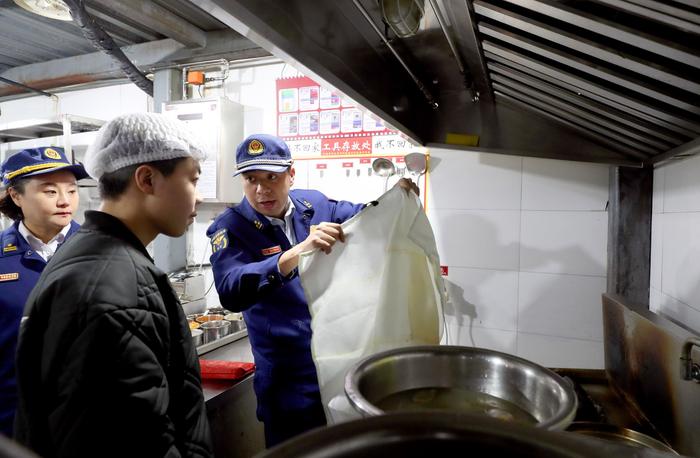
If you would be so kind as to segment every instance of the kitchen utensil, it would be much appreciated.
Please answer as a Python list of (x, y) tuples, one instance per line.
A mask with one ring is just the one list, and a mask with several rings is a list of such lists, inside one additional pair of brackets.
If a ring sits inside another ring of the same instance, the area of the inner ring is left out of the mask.
[(352, 421), (313, 430), (289, 440), (261, 454), (259, 458), (315, 458), (319, 457), (334, 458), (360, 457), (364, 458), (413, 457), (506, 456), (510, 458), (529, 458), (536, 457), (559, 458), (659, 458), (666, 455), (659, 452), (642, 450), (590, 437), (544, 430), (516, 423), (507, 423), (483, 416), (442, 412), (413, 412), (385, 415)]
[(577, 401), (573, 386), (557, 374), (534, 363), (513, 355), (480, 348), (436, 345), (399, 348), (376, 354), (361, 361), (348, 371), (345, 381), (345, 392), (352, 406), (364, 416), (374, 416), (383, 414), (387, 411), (442, 410), (470, 413), (480, 413), (485, 416), (528, 423), (541, 429), (562, 430), (571, 423), (576, 413)]
[(388, 187), (388, 181), (390, 177), (396, 174), (396, 168), (392, 161), (385, 158), (378, 158), (373, 161), (372, 165), (372, 169), (375, 174), (382, 177), (385, 177), (384, 192), (386, 192)]
[(404, 159), (407, 169), (411, 176), (416, 178), (423, 174), (426, 170), (427, 164), (426, 154), (413, 152), (406, 155)]

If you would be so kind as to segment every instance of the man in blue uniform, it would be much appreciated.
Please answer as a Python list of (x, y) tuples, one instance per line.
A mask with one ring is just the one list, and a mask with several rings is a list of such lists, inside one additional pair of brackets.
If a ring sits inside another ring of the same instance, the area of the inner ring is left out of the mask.
[[(315, 190), (290, 190), (295, 176), (290, 150), (281, 139), (270, 135), (251, 135), (238, 146), (236, 156), (237, 170), (235, 175), (242, 174), (245, 198), (240, 205), (228, 209), (218, 216), (207, 232), (212, 245), (211, 261), (217, 290), (223, 306), (234, 311), (243, 311), (256, 364), (255, 389), (258, 401), (257, 416), (265, 425), (266, 444), (270, 447), (304, 431), (327, 424), (321, 401), (316, 372), (310, 349), (311, 331), (311, 318), (297, 271), (299, 254), (317, 248), (329, 253), (336, 241), (345, 241), (340, 224), (361, 210), (365, 205), (332, 200)], [(402, 179), (399, 184), (402, 188), (418, 191), (410, 180)]]
[(0, 433), (12, 436), (12, 428), (17, 399), (15, 373), (15, 352), (20, 322), (27, 297), (53, 254), (80, 226), (71, 219), (78, 206), (77, 180), (87, 177), (83, 165), (70, 163), (61, 147), (27, 149), (11, 156), (2, 164), (1, 171), (4, 194), (0, 199), (0, 212), (15, 222), (0, 234)]

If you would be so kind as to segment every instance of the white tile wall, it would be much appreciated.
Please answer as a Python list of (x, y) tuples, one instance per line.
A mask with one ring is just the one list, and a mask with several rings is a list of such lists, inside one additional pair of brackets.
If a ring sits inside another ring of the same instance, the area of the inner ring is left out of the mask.
[(603, 341), (596, 341), (554, 337), (546, 335), (531, 334), (520, 332), (518, 336), (518, 348), (517, 355), (546, 367), (554, 367), (599, 369), (604, 367)]
[(665, 177), (664, 182), (663, 207), (663, 212), (696, 212), (700, 211), (700, 158), (696, 157), (678, 162), (674, 162), (664, 168)]
[(653, 187), (652, 210), (653, 214), (662, 213), (664, 210), (663, 201), (664, 197), (665, 177), (665, 172), (668, 167), (661, 167), (654, 170), (653, 183)]
[(532, 158), (523, 158), (522, 210), (560, 210), (603, 211), (608, 198), (608, 167), (602, 165)]
[(524, 271), (558, 273), (605, 276), (606, 272), (607, 246), (607, 212), (531, 211), (522, 211), (520, 250), (520, 269)]
[(519, 355), (548, 366), (591, 368), (603, 368), (601, 295), (606, 285), (607, 203), (609, 171), (606, 166), (438, 149), (431, 151), (431, 170), (427, 200), (427, 211), (435, 233), (442, 264), (449, 267), (449, 275), (445, 278), (450, 300), (446, 308), (446, 320), (450, 342), (454, 344), (483, 347)]
[(518, 316), (518, 331), (553, 336), (603, 341), (601, 295), (606, 285), (606, 277), (588, 277), (573, 275), (560, 275), (520, 272), (519, 277)]
[(521, 197), (521, 174), (522, 158), (513, 156), (473, 153), (466, 153), (462, 151), (434, 150), (431, 156), (431, 181), (433, 198), (428, 203), (428, 208), (443, 209), (478, 209), (501, 210), (519, 210)]
[(696, 156), (680, 161), (674, 162), (656, 169), (654, 173), (654, 184), (651, 249), (650, 298), (650, 309), (659, 313), (700, 334), (700, 236), (700, 157)]
[(663, 240), (663, 235), (664, 215), (661, 213), (652, 215), (651, 237), (650, 258), (651, 258), (650, 273), (650, 288), (654, 288), (660, 291), (662, 288)]
[(505, 271), (451, 267), (446, 283), (449, 300), (445, 311), (448, 319), (460, 326), (470, 323), (482, 327), (513, 331), (517, 330), (518, 282), (518, 273), (514, 271)]
[(700, 213), (665, 213), (656, 217), (663, 216), (663, 235), (662, 250), (660, 263), (662, 272), (662, 292), (687, 304), (700, 306), (700, 236)]
[(460, 326), (448, 323), (448, 340), (445, 342), (451, 345), (459, 345), (483, 348), (499, 351), (511, 354), (517, 354), (516, 340), (518, 336), (518, 332), (488, 328), (484, 328), (467, 324)]
[(437, 210), (429, 211), (429, 217), (434, 228), (437, 246), (444, 264), (452, 266), (470, 267), (490, 269), (513, 270), (518, 270), (520, 215), (520, 211), (480, 210)]

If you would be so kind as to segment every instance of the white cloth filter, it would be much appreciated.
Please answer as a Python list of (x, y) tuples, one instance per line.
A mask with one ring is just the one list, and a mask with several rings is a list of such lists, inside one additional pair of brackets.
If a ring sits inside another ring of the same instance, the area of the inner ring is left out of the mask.
[(416, 195), (396, 187), (380, 197), (378, 206), (368, 207), (342, 225), (346, 238), (346, 243), (336, 243), (328, 256), (319, 250), (301, 254), (299, 272), (312, 318), (312, 354), (316, 365), (321, 395), (329, 423), (336, 423), (360, 417), (349, 404), (344, 393), (344, 380), (349, 368), (363, 358), (384, 350), (413, 345), (439, 344), (443, 328), (442, 309), (446, 299), (435, 241), (431, 226)]
[(116, 117), (101, 127), (97, 134), (96, 139), (88, 148), (85, 158), (85, 169), (91, 177), (98, 180), (104, 173), (110, 173), (125, 167), (136, 164), (187, 157), (191, 157), (198, 161), (206, 160), (206, 154), (198, 138), (182, 122), (170, 119), (159, 113), (134, 113)]

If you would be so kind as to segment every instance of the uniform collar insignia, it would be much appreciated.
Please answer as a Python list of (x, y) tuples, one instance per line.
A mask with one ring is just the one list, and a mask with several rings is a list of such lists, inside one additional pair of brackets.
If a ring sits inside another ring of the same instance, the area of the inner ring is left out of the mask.
[(18, 272), (14, 272), (12, 273), (4, 273), (0, 274), (0, 282), (13, 281), (18, 280), (19, 278), (19, 274)]

